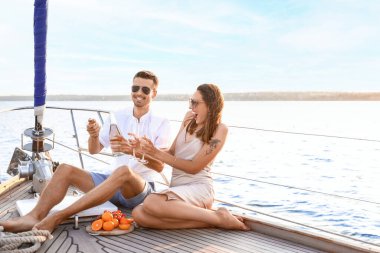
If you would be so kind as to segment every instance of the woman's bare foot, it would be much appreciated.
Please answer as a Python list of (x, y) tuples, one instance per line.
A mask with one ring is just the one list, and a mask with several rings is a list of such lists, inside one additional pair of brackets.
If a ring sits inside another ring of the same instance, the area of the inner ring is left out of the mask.
[(46, 217), (42, 220), (36, 224), (34, 225), (33, 229), (44, 230), (48, 230), (51, 234), (54, 230), (63, 220), (55, 213), (56, 214), (52, 214)]
[(36, 224), (41, 220), (39, 220), (31, 215), (27, 215), (4, 221), (0, 221), (0, 226), (3, 226), (5, 232), (22, 232), (31, 230), (35, 224)]
[(243, 223), (244, 219), (241, 217), (236, 217), (231, 214), (226, 208), (222, 207), (220, 207), (215, 211), (218, 216), (219, 216), (220, 222), (219, 227), (227, 229), (228, 229), (242, 230), (247, 231), (251, 229), (246, 225)]

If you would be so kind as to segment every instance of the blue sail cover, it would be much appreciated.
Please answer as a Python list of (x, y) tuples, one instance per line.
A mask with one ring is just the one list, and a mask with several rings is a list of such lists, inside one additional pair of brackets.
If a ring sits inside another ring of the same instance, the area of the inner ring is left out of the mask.
[[(46, 47), (47, 25), (47, 0), (35, 0), (34, 7), (34, 68), (35, 72), (34, 81), (34, 99), (35, 115), (40, 117), (42, 121), (42, 115), (36, 115), (38, 114), (43, 113), (43, 108), (41, 111), (41, 107), (44, 108), (46, 96), (46, 71), (45, 67), (46, 63)], [(39, 112), (36, 114), (36, 107), (40, 108)]]

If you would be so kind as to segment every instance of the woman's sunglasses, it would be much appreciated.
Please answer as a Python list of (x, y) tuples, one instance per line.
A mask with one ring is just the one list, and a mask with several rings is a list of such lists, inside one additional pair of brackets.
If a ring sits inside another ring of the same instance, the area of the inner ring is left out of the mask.
[(189, 98), (189, 108), (195, 108), (199, 105), (197, 104), (204, 103), (204, 101), (198, 101), (191, 98)]
[(131, 88), (132, 92), (136, 93), (137, 92), (140, 90), (140, 87), (142, 91), (145, 95), (149, 95), (151, 91), (151, 89), (150, 88), (145, 86), (141, 86), (133, 85)]

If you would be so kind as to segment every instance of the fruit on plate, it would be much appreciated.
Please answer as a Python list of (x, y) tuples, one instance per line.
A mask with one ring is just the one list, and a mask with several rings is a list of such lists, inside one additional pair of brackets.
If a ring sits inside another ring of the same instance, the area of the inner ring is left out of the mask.
[(134, 220), (132, 218), (122, 217), (120, 220), (120, 224), (129, 224), (133, 223)]
[(93, 221), (91, 225), (91, 229), (95, 231), (99, 231), (98, 230), (102, 229), (103, 225), (103, 220), (101, 219), (96, 219), (98, 220)]
[(113, 217), (113, 214), (112, 213), (108, 211), (104, 211), (101, 217), (104, 222), (108, 221), (112, 221)]
[(114, 223), (114, 228), (117, 228), (119, 225), (119, 220), (117, 218), (113, 218), (112, 222)]
[(98, 216), (96, 220), (92, 222), (91, 226), (91, 230), (98, 231), (102, 229), (106, 231), (111, 231), (116, 228), (118, 228), (122, 230), (128, 230), (133, 222), (133, 218), (129, 218), (124, 214), (123, 214), (121, 210), (114, 211), (112, 212), (105, 210), (102, 215)]
[(128, 230), (131, 226), (131, 224), (119, 224), (118, 228), (122, 230)]
[(107, 221), (103, 223), (103, 230), (108, 231), (109, 231), (113, 230), (115, 226), (114, 225), (113, 221)]

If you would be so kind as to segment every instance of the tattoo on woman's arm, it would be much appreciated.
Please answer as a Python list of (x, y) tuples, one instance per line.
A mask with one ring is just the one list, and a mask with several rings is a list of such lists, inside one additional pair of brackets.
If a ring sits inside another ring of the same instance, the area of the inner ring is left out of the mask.
[(222, 142), (221, 141), (217, 139), (211, 139), (209, 143), (209, 148), (210, 149), (206, 150), (206, 155), (211, 154), (213, 150), (215, 150), (218, 143)]

